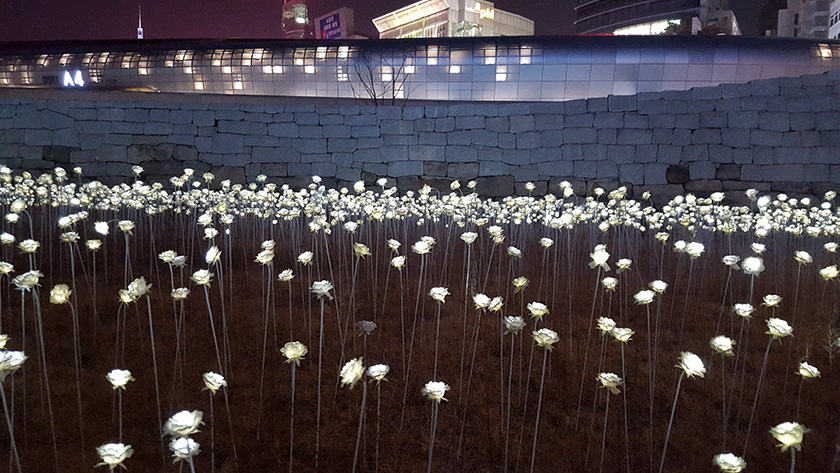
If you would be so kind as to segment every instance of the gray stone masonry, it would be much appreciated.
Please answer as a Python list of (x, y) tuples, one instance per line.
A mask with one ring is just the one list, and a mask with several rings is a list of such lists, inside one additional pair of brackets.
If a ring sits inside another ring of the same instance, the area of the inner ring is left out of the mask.
[(426, 177), (437, 184), (453, 180), (478, 180), (478, 192), (491, 196), (526, 193), (524, 182), (536, 182), (535, 195), (558, 191), (555, 184), (563, 180), (578, 182), (582, 189), (628, 185), (634, 195), (649, 190), (659, 193), (733, 191), (751, 187), (797, 194), (822, 192), (833, 185), (840, 188), (840, 73), (834, 71), (821, 75), (653, 93), (554, 103), (450, 103), (373, 107), (346, 101), (328, 105), (306, 105), (288, 98), (262, 104), (252, 101), (238, 104), (235, 98), (150, 97), (135, 93), (111, 94), (107, 100), (80, 100), (56, 92), (46, 98), (33, 91), (11, 91), (0, 94), (0, 165), (31, 170), (81, 166), (86, 176), (111, 182), (131, 176), (131, 165), (142, 165), (150, 179), (164, 181), (187, 166), (237, 181), (253, 180), (261, 172), (274, 179), (300, 183), (315, 173), (336, 184), (386, 177), (400, 185), (416, 188)]

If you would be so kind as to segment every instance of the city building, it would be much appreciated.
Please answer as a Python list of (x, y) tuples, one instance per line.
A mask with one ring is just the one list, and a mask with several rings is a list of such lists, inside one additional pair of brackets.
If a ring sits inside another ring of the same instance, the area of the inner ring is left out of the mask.
[(310, 21), (308, 8), (306, 0), (284, 0), (282, 8), (282, 35), (284, 39), (307, 39), (314, 37), (314, 30)]
[(757, 38), (660, 35), (631, 37), (606, 36), (459, 38), (425, 38), (373, 41), (343, 40), (155, 40), (111, 42), (0, 43), (0, 89), (25, 88), (79, 90), (126, 90), (174, 93), (336, 98), (354, 98), (363, 102), (396, 103), (401, 100), (526, 101), (560, 101), (673, 90), (821, 73), (840, 68), (840, 41), (781, 38)]
[(379, 33), (380, 39), (417, 38), (480, 36), (488, 37), (501, 36), (534, 36), (534, 22), (522, 16), (495, 8), (493, 2), (470, 0), (422, 0), (374, 19), (373, 22)]
[(819, 39), (829, 38), (829, 0), (787, 0), (787, 8), (779, 10), (778, 17), (777, 35), (783, 37), (801, 37)]
[(833, 0), (830, 5), (829, 20), (829, 31), (828, 35), (829, 39), (840, 39), (840, 0)]
[(368, 39), (364, 36), (355, 34), (354, 23), (354, 9), (343, 7), (339, 9), (317, 18), (314, 20), (315, 32), (315, 37), (319, 39), (329, 39), (333, 40), (340, 39)]
[(578, 4), (575, 8), (575, 27), (578, 34), (652, 35), (683, 32), (696, 34), (702, 29), (713, 25), (729, 35), (740, 35), (740, 29), (734, 14), (728, 7), (728, 0), (578, 0)]
[(142, 13), (141, 6), (138, 6), (138, 22), (137, 35), (137, 39), (143, 39), (144, 37), (144, 31), (142, 27)]

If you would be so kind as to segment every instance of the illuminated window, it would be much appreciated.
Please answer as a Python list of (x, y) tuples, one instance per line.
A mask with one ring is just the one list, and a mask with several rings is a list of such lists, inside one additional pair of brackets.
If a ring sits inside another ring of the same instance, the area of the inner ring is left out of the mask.
[(327, 48), (325, 47), (318, 47), (317, 50), (317, 57), (318, 59), (322, 59), (326, 58), (327, 50)]
[(194, 72), (193, 68), (188, 66), (189, 67), (184, 67), (184, 73), (187, 74), (194, 74)]
[(520, 64), (531, 64), (531, 57), (520, 57)]
[(235, 81), (234, 84), (234, 89), (238, 90), (242, 90), (243, 88), (243, 82), (241, 81)]
[(342, 66), (338, 66), (337, 71), (337, 80), (340, 81), (347, 81), (349, 80), (349, 76), (345, 71), (344, 73), (344, 69)]
[(826, 58), (831, 58), (832, 56), (832, 52), (829, 45), (827, 44), (819, 44), (819, 57)]
[(74, 55), (70, 54), (63, 54), (59, 60), (59, 64), (63, 66), (68, 64), (73, 59)]
[(242, 62), (242, 66), (250, 66), (251, 64), (251, 59), (243, 59)]
[(274, 66), (272, 66), (272, 72), (276, 74), (279, 74), (284, 72), (283, 67), (284, 66), (276, 65)]
[(217, 66), (215, 67), (221, 66), (221, 59), (214, 59), (212, 62), (212, 66)]
[(400, 99), (405, 98), (403, 85), (401, 84), (396, 88), (395, 92), (394, 97)]
[(262, 49), (258, 49), (253, 52), (252, 58), (257, 61), (262, 61), (264, 54), (264, 50)]
[(429, 65), (436, 65), (438, 64), (438, 60), (435, 56), (435, 58), (430, 57), (427, 61)]
[(342, 46), (338, 48), (338, 57), (342, 59), (344, 59), (348, 58), (349, 54), (349, 47), (345, 46)]
[(198, 82), (194, 82), (194, 86), (195, 90), (204, 90), (204, 86), (203, 82), (197, 81)]
[(389, 66), (382, 66), (381, 71), (382, 77), (382, 81), (385, 82), (390, 82), (393, 78), (393, 71), (391, 67)]
[(148, 75), (149, 73), (148, 69), (144, 67), (142, 67), (138, 69), (139, 76), (140, 75)]
[(10, 80), (8, 74), (9, 73), (0, 73), (0, 84), (4, 85), (8, 85), (10, 84)]
[(28, 85), (32, 84), (32, 73), (30, 72), (22, 72), (21, 75), (21, 79), (22, 83)]
[(302, 58), (297, 58), (294, 60), (294, 64), (297, 65), (303, 65), (304, 62)]
[(314, 74), (315, 72), (315, 66), (313, 65), (306, 65), (304, 68), (304, 72), (308, 74)]
[(37, 62), (37, 63), (39, 66), (43, 66), (47, 65), (49, 57), (48, 55), (44, 54), (40, 56)]
[(92, 59), (93, 55), (93, 53), (87, 53), (83, 58), (83, 59), (82, 63), (85, 65), (89, 65)]
[(411, 74), (415, 73), (415, 66), (413, 65), (406, 65), (404, 68), (404, 70), (406, 74)]
[(495, 80), (498, 81), (506, 81), (507, 79), (507, 66), (499, 65), (496, 67), (496, 71)]
[(102, 79), (101, 72), (102, 71), (96, 70), (90, 70), (88, 74), (90, 82), (93, 83), (100, 83)]
[(174, 60), (166, 60), (165, 63), (165, 67), (174, 67)]
[(222, 68), (222, 72), (226, 74), (228, 74), (232, 73), (232, 71), (231, 66), (225, 66)]
[(457, 74), (461, 72), (461, 66), (455, 65), (451, 66), (449, 66), (449, 73), (452, 74)]

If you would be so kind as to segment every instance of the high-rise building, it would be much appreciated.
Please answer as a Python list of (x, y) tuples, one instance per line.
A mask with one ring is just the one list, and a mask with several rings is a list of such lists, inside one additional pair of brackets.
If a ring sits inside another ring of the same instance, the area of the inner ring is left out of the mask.
[(829, 18), (829, 33), (828, 35), (829, 39), (840, 39), (840, 0), (833, 0), (830, 5)]
[(728, 9), (728, 0), (578, 0), (578, 4), (575, 8), (576, 18), (574, 24), (578, 34), (654, 35), (676, 30), (686, 30), (696, 34), (699, 28), (709, 25), (709, 20), (728, 34), (741, 34), (733, 13)]
[(354, 9), (343, 7), (319, 17), (314, 20), (315, 32), (316, 39), (367, 39), (367, 37), (355, 34), (354, 25)]
[(288, 39), (306, 39), (314, 37), (314, 31), (311, 24), (306, 0), (284, 0), (282, 11), (282, 26), (283, 38)]
[(497, 9), (492, 2), (471, 0), (421, 0), (417, 2), (381, 16), (373, 20), (381, 39), (394, 38), (478, 36), (534, 36), (534, 22), (519, 15)]
[(142, 26), (142, 13), (141, 6), (138, 6), (138, 22), (137, 35), (137, 39), (143, 39), (144, 37), (144, 32)]
[(778, 11), (778, 22), (777, 35), (784, 37), (800, 37), (822, 39), (829, 37), (829, 24), (830, 0), (787, 0), (787, 8)]

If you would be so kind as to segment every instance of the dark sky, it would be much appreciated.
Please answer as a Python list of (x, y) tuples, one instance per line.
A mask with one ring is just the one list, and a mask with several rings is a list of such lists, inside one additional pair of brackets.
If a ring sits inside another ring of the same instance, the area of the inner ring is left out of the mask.
[[(147, 39), (187, 38), (279, 38), (282, 0), (75, 0), (0, 0), (0, 41), (131, 39), (136, 36), (137, 10), (138, 4), (143, 6), (143, 23)], [(522, 15), (535, 21), (535, 33), (539, 35), (573, 34), (574, 5), (577, 0), (496, 0), (494, 4), (497, 8)], [(370, 19), (409, 4), (412, 0), (309, 0), (310, 14), (312, 19), (343, 6), (354, 8), (357, 33), (376, 38), (376, 31)], [(759, 24), (762, 6), (774, 0), (731, 0), (745, 35), (758, 35), (762, 30)]]

